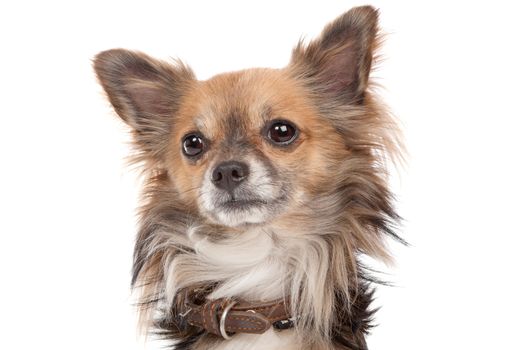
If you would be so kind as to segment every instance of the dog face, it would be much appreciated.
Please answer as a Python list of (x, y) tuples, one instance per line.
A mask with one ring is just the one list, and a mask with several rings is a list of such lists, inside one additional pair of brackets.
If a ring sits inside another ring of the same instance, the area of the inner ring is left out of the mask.
[(341, 138), (327, 120), (320, 117), (306, 90), (283, 70), (257, 69), (217, 76), (208, 81), (195, 83), (183, 101), (169, 145), (168, 169), (179, 194), (189, 203), (197, 207), (200, 213), (215, 223), (228, 226), (262, 224), (294, 210), (294, 204), (303, 201), (302, 197), (314, 195), (312, 189), (319, 188), (318, 184), (329, 178), (330, 161), (333, 155), (345, 152)]

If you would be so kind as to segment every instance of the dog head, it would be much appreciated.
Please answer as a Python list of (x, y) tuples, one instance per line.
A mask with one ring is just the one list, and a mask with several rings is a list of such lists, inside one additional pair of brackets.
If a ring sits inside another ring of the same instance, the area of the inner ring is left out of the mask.
[(295, 216), (304, 212), (305, 204), (334, 193), (340, 185), (365, 166), (370, 173), (376, 160), (373, 149), (389, 147), (381, 115), (367, 92), (368, 80), (377, 39), (377, 13), (369, 8), (360, 8), (343, 15), (326, 28), (320, 37), (307, 46), (300, 44), (294, 49), (290, 64), (283, 69), (254, 69), (218, 75), (206, 81), (196, 81), (191, 70), (181, 62), (165, 63), (139, 53), (118, 49), (100, 53), (95, 60), (95, 70), (117, 113), (132, 127), (141, 157), (149, 166), (167, 174), (173, 194), (190, 209), (215, 224), (231, 227), (258, 225)]

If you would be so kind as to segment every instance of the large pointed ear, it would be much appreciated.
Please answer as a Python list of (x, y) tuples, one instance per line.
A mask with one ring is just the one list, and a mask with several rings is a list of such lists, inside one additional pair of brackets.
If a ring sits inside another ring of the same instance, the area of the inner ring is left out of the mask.
[(156, 60), (144, 54), (121, 49), (115, 49), (99, 53), (94, 60), (94, 68), (99, 80), (116, 112), (126, 123), (132, 127), (138, 146), (150, 156), (160, 156), (167, 145), (169, 133), (172, 127), (172, 123), (182, 97), (194, 78), (192, 71), (181, 63), (175, 64), (170, 64)]
[(362, 102), (368, 83), (368, 79), (372, 63), (374, 49), (377, 44), (377, 31), (378, 11), (371, 6), (355, 7), (326, 26), (319, 38), (315, 40), (305, 47), (301, 42), (293, 52), (290, 67), (299, 75), (313, 84), (316, 91), (329, 94), (345, 103), (357, 104)]

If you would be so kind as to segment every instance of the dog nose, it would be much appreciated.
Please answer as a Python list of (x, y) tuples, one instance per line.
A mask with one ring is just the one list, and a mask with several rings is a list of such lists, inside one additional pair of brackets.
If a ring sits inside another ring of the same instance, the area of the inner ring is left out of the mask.
[(217, 187), (225, 190), (230, 192), (237, 187), (240, 183), (246, 179), (249, 174), (249, 169), (247, 164), (241, 162), (233, 161), (228, 161), (219, 164), (212, 173), (212, 181)]

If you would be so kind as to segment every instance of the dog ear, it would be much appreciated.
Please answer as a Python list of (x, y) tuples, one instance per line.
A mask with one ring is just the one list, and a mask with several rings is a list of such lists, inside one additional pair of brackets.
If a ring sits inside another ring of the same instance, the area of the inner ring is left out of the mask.
[(366, 90), (373, 57), (373, 52), (377, 42), (378, 20), (378, 11), (371, 6), (355, 7), (339, 17), (325, 27), (320, 37), (305, 47), (301, 41), (292, 54), (291, 67), (300, 77), (305, 78), (314, 85), (316, 91), (330, 94), (337, 99), (341, 99), (346, 103), (361, 103)]
[(194, 75), (190, 69), (182, 64), (174, 65), (156, 60), (142, 53), (119, 49), (114, 49), (99, 53), (94, 60), (94, 68), (99, 80), (116, 112), (133, 129), (136, 141), (141, 149), (150, 155), (159, 156), (166, 146), (174, 115), (178, 108), (182, 97), (188, 86), (194, 79)]

